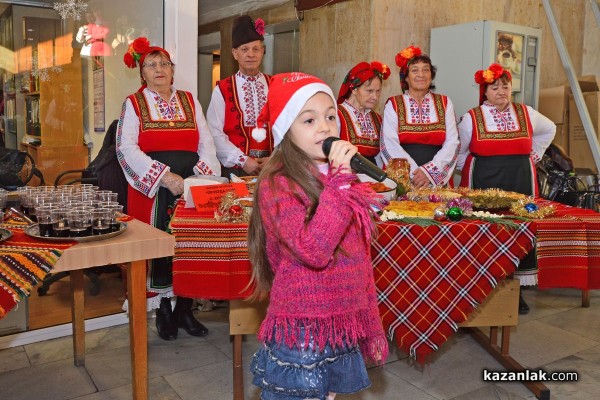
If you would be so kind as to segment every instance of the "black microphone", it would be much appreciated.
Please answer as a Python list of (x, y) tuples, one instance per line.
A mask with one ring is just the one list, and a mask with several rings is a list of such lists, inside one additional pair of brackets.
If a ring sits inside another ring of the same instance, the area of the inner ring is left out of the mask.
[[(379, 182), (383, 181), (387, 178), (387, 174), (381, 169), (374, 164), (358, 153), (357, 153), (351, 158), (350, 165), (352, 169), (359, 173), (363, 173), (373, 179)], [(322, 149), (325, 155), (328, 156), (330, 152), (332, 143), (335, 141), (340, 140), (338, 137), (329, 137), (324, 140), (322, 145)]]

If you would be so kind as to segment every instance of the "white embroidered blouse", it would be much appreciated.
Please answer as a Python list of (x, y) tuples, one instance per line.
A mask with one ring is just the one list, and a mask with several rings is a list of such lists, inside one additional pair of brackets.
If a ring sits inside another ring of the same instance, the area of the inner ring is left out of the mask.
[[(248, 156), (244, 154), (241, 150), (230, 141), (227, 135), (224, 131), (225, 119), (225, 102), (218, 84), (214, 89), (212, 94), (211, 101), (207, 110), (207, 121), (214, 139), (218, 160), (226, 167), (243, 166)], [(255, 127), (257, 118), (267, 100), (268, 87), (265, 75), (259, 72), (256, 76), (252, 77), (247, 76), (238, 71), (234, 76), (236, 84), (238, 98), (243, 116), (244, 126), (249, 127)]]
[[(166, 172), (169, 171), (169, 167), (149, 157), (138, 147), (138, 141), (140, 122), (130, 99), (126, 99), (124, 103), (121, 117), (118, 126), (116, 151), (118, 157), (125, 172), (125, 177), (130, 185), (150, 197), (154, 197), (160, 186), (160, 181)], [(200, 137), (198, 149), (199, 160), (193, 171), (198, 175), (220, 175), (221, 167), (217, 159), (213, 138), (210, 132), (200, 104), (194, 99), (196, 119)], [(182, 107), (179, 101), (174, 87), (169, 102), (165, 101), (158, 93), (148, 88), (144, 88), (143, 94), (149, 106), (152, 120), (176, 120), (184, 118)]]
[[(389, 99), (385, 104), (382, 131), (380, 141), (382, 159), (386, 165), (393, 158), (405, 158), (409, 161), (412, 176), (417, 168), (421, 168), (429, 178), (433, 185), (446, 185), (452, 176), (458, 153), (459, 141), (453, 105), (448, 97), (445, 113), (446, 138), (441, 148), (430, 162), (420, 166), (416, 163), (402, 147), (399, 139), (398, 128), (398, 115)], [(426, 94), (421, 104), (406, 92), (402, 97), (406, 105), (405, 114), (408, 123), (433, 123), (441, 121), (435, 108), (433, 97), (431, 93)]]
[[(545, 151), (554, 138), (556, 130), (556, 125), (549, 119), (529, 106), (526, 106), (533, 132), (531, 133), (532, 139), (532, 144), (531, 157), (534, 164), (540, 161)], [(493, 105), (489, 102), (485, 101), (481, 108), (486, 128), (489, 132), (504, 132), (516, 130), (520, 128), (514, 108), (509, 106), (504, 111), (500, 111)], [(473, 130), (472, 119), (468, 112), (461, 117), (458, 126), (459, 134), (461, 145), (457, 163), (457, 169), (462, 169), (469, 153), (469, 146), (471, 142)]]

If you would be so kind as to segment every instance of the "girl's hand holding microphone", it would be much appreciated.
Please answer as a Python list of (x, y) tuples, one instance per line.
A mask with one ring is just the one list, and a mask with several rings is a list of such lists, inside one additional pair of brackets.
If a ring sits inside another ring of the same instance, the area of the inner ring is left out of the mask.
[(331, 148), (329, 152), (328, 159), (330, 163), (332, 169), (336, 170), (339, 168), (340, 173), (352, 173), (352, 168), (351, 170), (350, 164), (352, 157), (358, 152), (358, 148), (356, 146), (349, 142), (341, 140), (337, 140), (331, 143)]

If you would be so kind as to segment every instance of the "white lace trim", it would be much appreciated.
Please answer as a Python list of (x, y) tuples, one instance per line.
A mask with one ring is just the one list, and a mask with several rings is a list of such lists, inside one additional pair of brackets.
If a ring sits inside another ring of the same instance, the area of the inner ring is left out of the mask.
[(515, 279), (519, 279), (520, 283), (520, 286), (536, 286), (538, 283), (538, 275), (536, 270), (536, 272), (526, 271), (525, 273), (521, 273), (520, 274), (518, 270), (514, 272), (514, 277)]
[[(146, 311), (150, 311), (160, 308), (160, 303), (162, 298), (173, 298), (174, 294), (172, 290), (165, 293), (161, 293), (156, 296), (146, 299)], [(122, 310), (128, 313), (128, 301), (127, 299), (123, 302)]]

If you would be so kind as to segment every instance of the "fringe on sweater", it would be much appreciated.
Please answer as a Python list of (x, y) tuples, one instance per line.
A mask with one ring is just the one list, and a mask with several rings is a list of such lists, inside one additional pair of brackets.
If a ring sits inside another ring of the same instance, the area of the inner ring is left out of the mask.
[[(336, 315), (320, 318), (309, 317), (273, 316), (268, 315), (261, 325), (258, 334), (258, 339), (263, 342), (272, 342), (292, 348), (300, 346), (302, 350), (310, 349), (311, 338), (315, 339), (312, 344), (315, 351), (323, 351), (327, 342), (334, 349), (346, 346), (359, 346), (366, 361), (382, 366), (389, 354), (388, 343), (381, 327), (373, 326), (372, 314), (365, 310), (360, 310), (350, 314)], [(304, 332), (304, 341), (299, 343), (302, 328)], [(375, 332), (381, 332), (378, 336)]]
[(337, 186), (340, 199), (348, 204), (352, 209), (355, 214), (361, 230), (365, 234), (365, 238), (369, 243), (374, 232), (375, 228), (373, 221), (379, 219), (377, 215), (373, 210), (371, 206), (380, 203), (383, 196), (375, 192), (368, 183), (359, 182), (355, 174), (351, 174), (339, 173), (340, 169), (334, 170), (331, 168), (327, 178), (327, 184)]

